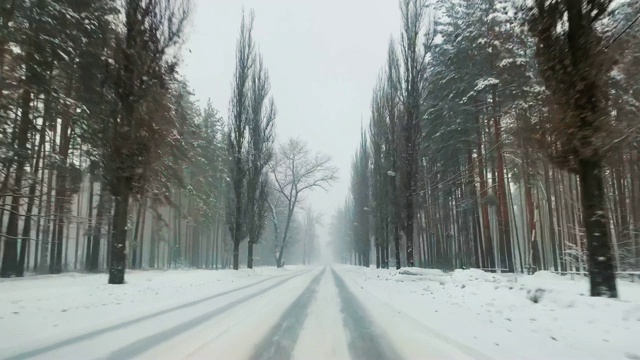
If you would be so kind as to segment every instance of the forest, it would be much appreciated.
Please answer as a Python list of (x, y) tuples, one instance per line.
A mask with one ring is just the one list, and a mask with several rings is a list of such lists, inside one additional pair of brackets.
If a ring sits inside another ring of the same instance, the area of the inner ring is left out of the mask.
[[(530, 0), (445, 1), (399, 0), (402, 29), (388, 41), (386, 64), (382, 64), (371, 97), (369, 123), (363, 126), (351, 169), (351, 190), (330, 224), (332, 251), (341, 262), (376, 267), (474, 268), (503, 272), (533, 273), (539, 270), (589, 274), (592, 295), (617, 297), (615, 278), (640, 269), (640, 104), (640, 3), (632, 0)], [(275, 132), (278, 113), (265, 63), (253, 36), (254, 12), (244, 11), (239, 26), (227, 118), (210, 103), (199, 104), (181, 70), (181, 55), (193, 6), (189, 0), (2, 0), (0, 7), (0, 277), (20, 277), (28, 274), (57, 274), (68, 271), (108, 272), (111, 285), (125, 283), (125, 269), (241, 267), (239, 263), (282, 266), (287, 263), (309, 263), (317, 259), (319, 216), (304, 200), (307, 192), (326, 190), (338, 180), (338, 170), (328, 155), (314, 151), (300, 138), (278, 139)]]
[[(282, 266), (286, 262), (309, 263), (315, 255), (319, 217), (310, 204), (303, 207), (301, 193), (330, 186), (336, 179), (337, 170), (328, 156), (312, 151), (304, 141), (295, 138), (276, 142), (274, 131), (277, 109), (270, 93), (269, 75), (252, 36), (254, 12), (243, 13), (238, 38), (228, 120), (211, 103), (199, 104), (181, 72), (181, 55), (193, 6), (189, 0), (2, 0), (0, 9), (0, 193), (1, 277), (21, 277), (28, 273), (57, 274), (68, 271), (109, 272), (109, 284), (124, 284), (125, 269), (210, 268), (239, 268), (239, 263)], [(241, 242), (246, 253), (240, 254)]]
[(0, 0), (0, 358), (103, 359), (587, 359), (640, 360), (640, 109), (640, 0)]
[(382, 66), (372, 93), (368, 127), (362, 128), (361, 143), (353, 156), (350, 193), (332, 221), (333, 251), (342, 262), (380, 268), (412, 266), (442, 269), (479, 268), (488, 271), (531, 273), (544, 269), (564, 273), (589, 273), (592, 295), (617, 297), (615, 277), (637, 272), (640, 267), (640, 165), (639, 158), (640, 62), (640, 3), (633, 1), (513, 1), (509, 0), (432, 2), (403, 0), (400, 4), (403, 28), (388, 44), (388, 62)]

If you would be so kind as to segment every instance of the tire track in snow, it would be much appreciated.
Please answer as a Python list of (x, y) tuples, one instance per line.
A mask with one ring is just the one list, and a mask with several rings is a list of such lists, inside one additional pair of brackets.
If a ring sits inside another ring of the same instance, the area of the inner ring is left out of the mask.
[(253, 354), (250, 358), (252, 360), (265, 360), (274, 359), (283, 360), (290, 359), (308, 314), (309, 309), (318, 287), (326, 271), (326, 267), (319, 274), (315, 276), (303, 291), (283, 313), (277, 322), (277, 325), (273, 327), (256, 347)]
[(466, 344), (447, 336), (407, 313), (382, 300), (370, 289), (365, 289), (359, 281), (352, 278), (353, 284), (352, 290), (359, 287), (372, 298), (364, 304), (368, 313), (375, 313), (376, 317), (381, 316), (385, 319), (385, 329), (395, 329), (386, 335), (391, 343), (403, 345), (398, 347), (407, 358), (411, 359), (420, 353), (423, 358), (436, 359), (459, 359), (494, 360), (492, 358)]
[[(51, 352), (67, 346), (73, 345), (108, 333), (120, 330), (147, 320), (153, 319), (170, 313), (198, 305), (208, 301), (241, 291), (284, 276), (288, 277), (260, 291), (267, 291), (312, 270), (307, 270), (290, 275), (278, 275), (220, 293), (196, 300), (143, 316), (101, 329), (93, 331), (52, 344), (4, 358), (6, 360), (18, 360), (31, 358)], [(227, 306), (222, 307), (228, 309), (233, 308)]]
[(216, 309), (203, 314), (197, 317), (150, 336), (145, 337), (109, 354), (105, 359), (112, 360), (130, 359), (140, 355), (152, 348), (180, 334), (204, 323), (244, 303), (256, 298), (259, 295), (277, 288), (290, 281), (310, 271), (309, 270), (286, 278), (275, 283), (263, 289), (254, 292)]
[(346, 329), (348, 336), (347, 342), (350, 354), (353, 359), (374, 359), (381, 360), (386, 359), (393, 360), (397, 360), (402, 358), (389, 342), (387, 338), (378, 330), (363, 306), (348, 288), (343, 279), (338, 275), (336, 271), (332, 268), (333, 279), (338, 291), (341, 305), (341, 310), (343, 317), (343, 324)]

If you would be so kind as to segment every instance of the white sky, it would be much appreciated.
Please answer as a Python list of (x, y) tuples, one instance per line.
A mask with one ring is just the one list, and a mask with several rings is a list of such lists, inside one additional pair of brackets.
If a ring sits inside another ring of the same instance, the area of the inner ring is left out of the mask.
[(195, 4), (190, 35), (185, 47), (183, 71), (201, 104), (209, 98), (226, 119), (234, 65), (235, 47), (240, 24), (242, 7), (255, 10), (254, 37), (269, 71), (273, 94), (278, 110), (276, 125), (277, 140), (283, 141), (291, 137), (299, 137), (308, 142), (311, 149), (329, 154), (340, 169), (340, 179), (328, 193), (320, 191), (308, 196), (305, 203), (322, 213), (325, 227), (321, 232), (323, 236), (336, 208), (342, 205), (349, 189), (351, 159), (359, 143), (361, 120), (368, 124), (370, 99), (377, 76), (386, 59), (387, 45), (391, 35), (397, 35), (401, 26), (397, 0), (193, 0)]

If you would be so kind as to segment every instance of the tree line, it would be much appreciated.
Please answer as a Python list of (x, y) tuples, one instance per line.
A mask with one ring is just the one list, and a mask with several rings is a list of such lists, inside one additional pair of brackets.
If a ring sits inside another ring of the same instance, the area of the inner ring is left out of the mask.
[[(71, 270), (98, 272), (109, 270), (109, 284), (124, 284), (125, 268), (165, 268), (183, 266), (202, 268), (239, 267), (239, 244), (248, 241), (247, 267), (253, 267), (253, 248), (256, 244), (282, 267), (285, 249), (297, 246), (313, 249), (315, 226), (299, 218), (301, 193), (332, 184), (337, 174), (328, 157), (313, 153), (303, 141), (294, 138), (276, 146), (275, 133), (276, 105), (270, 94), (269, 75), (252, 37), (254, 13), (242, 17), (228, 118), (224, 119), (211, 102), (199, 105), (185, 78), (180, 74), (181, 52), (192, 7), (190, 0), (10, 0), (0, 3), (0, 225), (1, 277), (23, 276), (28, 272), (56, 274)], [(313, 256), (306, 254), (296, 261), (306, 261)]]
[(518, 3), (509, 0), (428, 2), (424, 0), (400, 0), (402, 27), (399, 41), (390, 40), (387, 59), (372, 94), (369, 129), (363, 129), (361, 143), (353, 159), (351, 194), (333, 219), (332, 228), (335, 255), (343, 261), (368, 266), (375, 260), (376, 267), (415, 266), (450, 269), (475, 267), (493, 271), (528, 272), (544, 270), (589, 272), (592, 295), (616, 297), (615, 270), (627, 271), (640, 269), (640, 164), (638, 155), (640, 107), (640, 28), (634, 25), (640, 16), (640, 4), (633, 1), (538, 0)]

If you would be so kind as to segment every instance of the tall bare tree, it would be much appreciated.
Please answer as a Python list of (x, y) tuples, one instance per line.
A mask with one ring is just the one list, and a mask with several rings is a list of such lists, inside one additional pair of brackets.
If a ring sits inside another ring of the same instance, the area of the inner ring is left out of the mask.
[(275, 260), (278, 267), (283, 267), (282, 259), (287, 242), (292, 219), (297, 206), (302, 200), (302, 195), (308, 192), (317, 189), (325, 190), (338, 179), (337, 175), (338, 169), (332, 165), (330, 156), (319, 153), (313, 154), (308, 148), (307, 144), (298, 139), (293, 138), (280, 146), (279, 151), (274, 155), (274, 159), (270, 165), (270, 169), (275, 183), (275, 190), (281, 195), (284, 200), (287, 212), (282, 238), (276, 246)]
[(262, 57), (258, 54), (256, 58), (255, 68), (251, 76), (250, 103), (249, 136), (248, 159), (249, 164), (247, 182), (247, 202), (248, 249), (247, 268), (253, 268), (253, 246), (259, 241), (264, 229), (267, 206), (267, 185), (268, 177), (265, 169), (271, 160), (273, 151), (273, 130), (276, 111), (273, 99), (268, 99), (270, 88), (268, 73), (263, 64)]
[(230, 161), (229, 170), (230, 190), (227, 209), (227, 222), (233, 245), (233, 268), (237, 270), (239, 266), (239, 245), (247, 236), (247, 188), (249, 161), (247, 153), (249, 135), (248, 130), (251, 119), (251, 78), (255, 64), (255, 47), (252, 36), (254, 16), (252, 11), (247, 20), (243, 12), (239, 36), (236, 46), (236, 66), (232, 84), (232, 96), (230, 102), (227, 141)]
[(386, 151), (384, 155), (384, 159), (388, 166), (385, 173), (388, 177), (387, 188), (387, 192), (389, 207), (392, 237), (393, 236), (396, 269), (400, 269), (401, 265), (400, 248), (400, 231), (402, 216), (401, 206), (400, 208), (398, 173), (400, 153), (399, 146), (400, 143), (399, 132), (401, 81), (401, 74), (399, 60), (397, 53), (395, 41), (391, 40), (388, 46), (388, 52), (383, 91), (383, 105), (386, 116), (386, 121), (382, 123), (387, 128), (382, 130), (388, 132), (388, 136), (385, 142)]
[(390, 226), (393, 222), (388, 199), (390, 176), (388, 176), (389, 169), (388, 152), (395, 150), (387, 148), (390, 134), (387, 119), (384, 112), (384, 98), (383, 87), (380, 79), (373, 93), (371, 104), (371, 114), (369, 132), (370, 136), (371, 158), (371, 205), (373, 220), (372, 229), (376, 251), (376, 268), (388, 268), (389, 258), (389, 230)]
[(370, 164), (371, 154), (369, 149), (369, 145), (366, 133), (363, 128), (362, 132), (360, 146), (356, 153), (352, 163), (351, 184), (351, 195), (354, 207), (353, 211), (355, 220), (352, 225), (356, 249), (357, 263), (368, 268), (370, 264), (370, 230), (371, 206), (370, 202), (371, 198), (370, 186), (371, 176)]
[(424, 107), (422, 102), (423, 92), (422, 87), (426, 73), (426, 61), (427, 53), (426, 48), (433, 40), (435, 34), (430, 24), (426, 23), (429, 10), (427, 0), (401, 0), (400, 7), (403, 25), (401, 40), (402, 88), (401, 93), (403, 113), (401, 117), (399, 126), (401, 146), (400, 188), (404, 223), (403, 229), (406, 241), (406, 251), (407, 265), (410, 267), (414, 266), (414, 248), (415, 196), (417, 192), (418, 162), (424, 112)]

